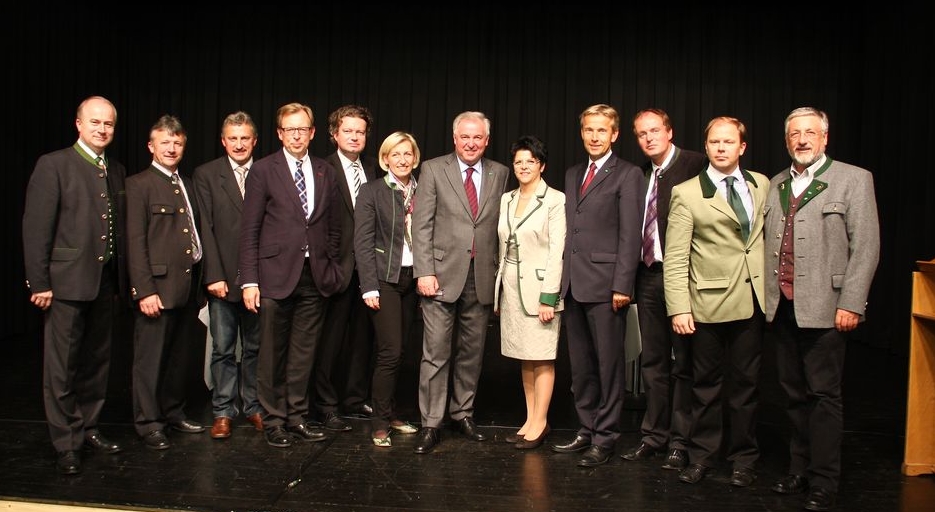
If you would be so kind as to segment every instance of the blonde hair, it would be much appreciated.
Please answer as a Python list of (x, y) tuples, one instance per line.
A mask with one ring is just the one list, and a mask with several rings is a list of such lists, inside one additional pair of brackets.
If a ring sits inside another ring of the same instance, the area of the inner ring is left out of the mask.
[(409, 133), (401, 131), (396, 131), (385, 138), (380, 147), (379, 152), (379, 165), (385, 171), (390, 171), (385, 159), (392, 149), (401, 143), (407, 141), (411, 144), (414, 154), (414, 159), (412, 167), (414, 169), (419, 166), (421, 155), (419, 147), (413, 135)]

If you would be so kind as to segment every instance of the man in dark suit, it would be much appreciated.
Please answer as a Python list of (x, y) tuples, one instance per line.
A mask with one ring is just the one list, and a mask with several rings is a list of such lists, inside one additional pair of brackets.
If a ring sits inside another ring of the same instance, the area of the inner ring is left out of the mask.
[(123, 448), (99, 434), (98, 421), (106, 397), (110, 365), (115, 297), (126, 292), (125, 199), (124, 185), (126, 173), (124, 166), (104, 153), (112, 141), (117, 117), (115, 106), (104, 97), (94, 96), (81, 101), (76, 114), (77, 142), (72, 146), (40, 157), (31, 176), (27, 190), (22, 224), (25, 269), (31, 302), (44, 312), (43, 400), (52, 444), (58, 454), (57, 469), (64, 474), (78, 474), (81, 469), (80, 450), (83, 444), (105, 453), (117, 453)]
[(341, 231), (340, 262), (344, 278), (339, 292), (330, 297), (322, 342), (318, 355), (315, 373), (315, 402), (323, 428), (334, 431), (349, 431), (352, 427), (338, 416), (339, 406), (349, 415), (369, 417), (372, 409), (366, 402), (369, 390), (373, 329), (365, 306), (361, 298), (360, 282), (356, 268), (353, 246), (354, 236), (354, 212), (358, 192), (363, 184), (379, 177), (376, 159), (362, 156), (374, 120), (367, 108), (356, 105), (345, 105), (332, 112), (329, 117), (329, 130), (331, 141), (338, 149), (325, 159), (335, 171), (335, 181), (340, 191), (341, 200), (336, 206), (340, 213)]
[(633, 130), (640, 148), (649, 160), (641, 167), (647, 180), (643, 221), (642, 263), (638, 265), (635, 296), (642, 345), (641, 360), (642, 381), (645, 389), (646, 407), (641, 426), (642, 438), (639, 445), (621, 456), (630, 461), (647, 459), (668, 448), (668, 452), (662, 468), (680, 470), (687, 465), (687, 445), (692, 388), (689, 338), (674, 334), (666, 310), (662, 266), (671, 191), (675, 185), (697, 175), (706, 165), (706, 157), (700, 153), (680, 148), (672, 144), (673, 132), (668, 114), (659, 108), (640, 110), (634, 117)]
[(193, 334), (199, 310), (204, 304), (200, 278), (202, 251), (197, 229), (197, 214), (191, 180), (179, 174), (178, 167), (184, 153), (187, 136), (182, 124), (174, 116), (164, 115), (152, 127), (148, 144), (153, 160), (149, 167), (127, 179), (128, 214), (127, 218), (128, 262), (132, 298), (138, 302), (139, 312), (134, 321), (134, 350), (132, 372), (134, 423), (137, 433), (149, 448), (161, 450), (171, 446), (163, 430), (168, 426), (179, 433), (203, 433), (203, 426), (187, 418), (184, 410), (190, 377), (196, 369), (194, 364), (203, 349), (193, 350)]
[(335, 171), (327, 162), (310, 154), (308, 148), (315, 131), (313, 113), (309, 106), (290, 102), (277, 110), (277, 134), (284, 147), (255, 163), (247, 179), (240, 240), (240, 278), (244, 303), (247, 309), (260, 315), (260, 348), (257, 375), (258, 395), (265, 412), (264, 421), (267, 443), (275, 447), (289, 447), (295, 438), (312, 442), (325, 440), (325, 434), (308, 424), (308, 388), (329, 297), (339, 290), (343, 279), (339, 258), (341, 237), (338, 189), (334, 179)]
[[(482, 112), (462, 112), (453, 121), (454, 152), (424, 162), (419, 180), (418, 195), (412, 216), (413, 273), (422, 302), (424, 329), (422, 360), (420, 364), (419, 403), (423, 425), (413, 451), (419, 454), (429, 453), (440, 440), (439, 429), (447, 411), (461, 433), (472, 440), (483, 441), (487, 436), (478, 430), (473, 418), (475, 397), (483, 359), (488, 320), (494, 295), (493, 290), (498, 262), (498, 242), (499, 200), (505, 191), (509, 170), (502, 164), (483, 157), (489, 141), (490, 121)], [(449, 376), (453, 387), (449, 396)], [(457, 339), (451, 339), (456, 330)]]
[(600, 465), (609, 460), (620, 434), (620, 419), (623, 401), (626, 317), (633, 294), (642, 238), (640, 232), (643, 211), (645, 180), (639, 168), (613, 154), (610, 148), (619, 135), (619, 114), (610, 105), (599, 104), (586, 108), (579, 117), (583, 144), (589, 156), (588, 162), (574, 165), (566, 171), (565, 184), (567, 233), (561, 289), (566, 306), (564, 315), (572, 377), (572, 388), (577, 414), (581, 425), (575, 438), (569, 442), (552, 446), (553, 450), (562, 453), (585, 451), (576, 464), (585, 468)]
[[(245, 181), (253, 162), (253, 152), (257, 142), (256, 125), (246, 112), (236, 112), (227, 116), (222, 124), (221, 141), (226, 153), (223, 157), (211, 161), (196, 168), (193, 177), (199, 209), (200, 222), (199, 226), (203, 250), (203, 283), (206, 287), (209, 312), (209, 328), (212, 340), (212, 350), (210, 364), (213, 387), (212, 404), (214, 420), (210, 433), (212, 438), (219, 439), (231, 437), (231, 420), (238, 415), (238, 406), (256, 430), (263, 431), (262, 408), (257, 397), (256, 378), (257, 357), (259, 346), (259, 316), (245, 309), (237, 277), (240, 227)], [(238, 369), (236, 349), (239, 337), (241, 341), (241, 361)]]

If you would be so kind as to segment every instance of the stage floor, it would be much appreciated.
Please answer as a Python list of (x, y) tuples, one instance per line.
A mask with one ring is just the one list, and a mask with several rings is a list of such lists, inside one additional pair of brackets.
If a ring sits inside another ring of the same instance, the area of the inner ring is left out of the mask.
[[(150, 451), (136, 438), (130, 417), (125, 365), (115, 370), (113, 398), (106, 405), (102, 433), (125, 446), (124, 452), (113, 455), (84, 452), (82, 473), (75, 476), (58, 475), (41, 407), (41, 368), (37, 343), (7, 339), (8, 351), (0, 362), (0, 383), (5, 391), (5, 406), (0, 409), (0, 497), (3, 510), (49, 510), (46, 505), (128, 510), (251, 511), (636, 511), (747, 512), (801, 511), (805, 495), (781, 496), (770, 491), (771, 484), (785, 473), (787, 460), (787, 428), (777, 395), (769, 356), (765, 356), (758, 437), (761, 451), (757, 481), (748, 489), (729, 486), (730, 467), (726, 464), (696, 486), (678, 482), (677, 472), (661, 470), (661, 458), (643, 462), (627, 462), (618, 455), (639, 442), (639, 396), (631, 397), (621, 419), (624, 432), (610, 463), (593, 469), (577, 468), (575, 455), (552, 453), (547, 444), (571, 438), (577, 426), (568, 385), (567, 355), (560, 359), (550, 420), (554, 429), (545, 446), (523, 452), (502, 441), (522, 422), (523, 407), (517, 362), (500, 357), (496, 335), (488, 340), (482, 385), (477, 398), (476, 421), (491, 436), (487, 442), (472, 442), (449, 430), (442, 431), (442, 442), (431, 455), (416, 455), (412, 451), (416, 436), (394, 435), (392, 448), (377, 448), (371, 444), (369, 421), (349, 418), (353, 431), (331, 435), (327, 442), (294, 445), (287, 449), (272, 448), (243, 418), (236, 419), (232, 438), (213, 441), (207, 434), (170, 434), (171, 449)], [(858, 342), (849, 347), (845, 393), (845, 427), (842, 482), (836, 510), (874, 512), (935, 510), (935, 480), (931, 476), (907, 477), (902, 475), (907, 360)], [(417, 423), (415, 358), (409, 355), (399, 382), (401, 417)], [(207, 389), (195, 389), (189, 416), (207, 424), (212, 420)], [(772, 350), (768, 339), (763, 350)]]

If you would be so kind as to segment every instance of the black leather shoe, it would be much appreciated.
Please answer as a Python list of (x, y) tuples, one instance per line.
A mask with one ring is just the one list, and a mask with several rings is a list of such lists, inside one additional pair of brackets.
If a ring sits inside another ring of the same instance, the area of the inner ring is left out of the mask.
[(756, 480), (757, 476), (755, 470), (749, 467), (742, 467), (733, 470), (730, 480), (730, 485), (737, 487), (748, 487)]
[(361, 403), (356, 405), (348, 407), (344, 409), (347, 416), (359, 418), (370, 418), (374, 412), (372, 408), (369, 404)]
[(59, 473), (66, 475), (71, 475), (78, 474), (81, 469), (80, 454), (76, 451), (63, 451), (58, 453), (57, 461), (56, 465)]
[(318, 442), (327, 440), (325, 434), (319, 430), (315, 430), (306, 424), (300, 424), (298, 425), (287, 428), (288, 432), (300, 440), (310, 442)]
[(688, 456), (686, 450), (677, 449), (673, 449), (667, 454), (664, 464), (660, 467), (667, 470), (681, 470), (688, 466)]
[(417, 454), (426, 454), (431, 452), (439, 442), (440, 440), (438, 429), (429, 427), (423, 427), (419, 433), (417, 441), (413, 451)]
[(265, 435), (268, 445), (279, 448), (286, 448), (292, 446), (294, 437), (290, 434), (281, 426), (267, 428), (265, 431)]
[(583, 467), (593, 467), (605, 464), (609, 460), (612, 453), (612, 449), (605, 448), (595, 445), (591, 445), (584, 453), (577, 463), (578, 466)]
[(552, 451), (559, 453), (573, 453), (585, 450), (591, 446), (591, 439), (580, 435), (577, 435), (574, 439), (567, 443), (563, 444), (557, 444), (552, 446)]
[(804, 509), (812, 511), (826, 511), (833, 507), (835, 500), (834, 494), (824, 488), (816, 486), (813, 486), (810, 491), (804, 505)]
[(200, 433), (205, 430), (204, 426), (196, 422), (186, 419), (178, 421), (169, 423), (169, 425), (173, 430), (184, 433), (192, 433), (190, 434)]
[(514, 433), (507, 435), (504, 439), (504, 441), (509, 444), (515, 444), (520, 441), (524, 439), (525, 436), (522, 434)]
[(168, 449), (171, 445), (162, 430), (154, 430), (143, 436), (143, 441), (146, 447), (151, 449), (160, 450)]
[(112, 454), (122, 451), (122, 447), (116, 443), (113, 442), (104, 437), (100, 434), (95, 432), (87, 435), (85, 441), (85, 445), (103, 453)]
[(806, 491), (809, 487), (807, 479), (805, 477), (798, 475), (787, 475), (776, 482), (771, 488), (772, 491), (782, 494), (798, 494)]
[(326, 413), (322, 422), (323, 427), (328, 430), (340, 432), (343, 431), (348, 431), (353, 430), (351, 426), (340, 418), (334, 411)]
[(639, 446), (621, 455), (623, 459), (631, 461), (637, 461), (646, 460), (654, 457), (658, 450), (644, 442), (640, 442)]
[(472, 417), (466, 417), (457, 421), (457, 430), (462, 434), (468, 438), (475, 441), (485, 441), (488, 437), (479, 431)]
[(695, 484), (701, 481), (705, 478), (708, 469), (704, 466), (699, 464), (692, 464), (679, 472), (679, 480), (686, 483)]

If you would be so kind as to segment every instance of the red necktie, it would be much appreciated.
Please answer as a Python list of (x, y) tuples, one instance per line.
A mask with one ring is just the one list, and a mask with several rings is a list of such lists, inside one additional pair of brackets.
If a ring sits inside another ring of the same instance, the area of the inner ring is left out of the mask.
[(464, 184), (466, 194), (473, 217), (476, 219), (478, 211), (478, 202), (476, 189), (472, 177), (472, 175), (475, 170), (472, 166), (466, 169), (466, 176)]
[[(472, 166), (466, 169), (466, 176), (464, 184), (466, 194), (473, 218), (476, 219), (478, 211), (478, 202), (476, 189), (472, 179), (472, 175), (475, 170)], [(472, 240), (472, 247), (471, 256), (473, 259), (476, 253), (474, 242)]]
[(586, 178), (580, 189), (579, 196), (583, 196), (586, 190), (593, 179), (596, 173), (597, 168), (595, 163), (593, 161), (590, 165)]

